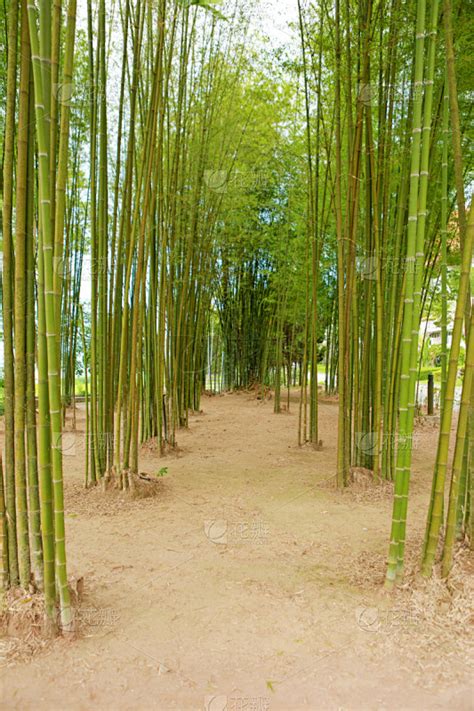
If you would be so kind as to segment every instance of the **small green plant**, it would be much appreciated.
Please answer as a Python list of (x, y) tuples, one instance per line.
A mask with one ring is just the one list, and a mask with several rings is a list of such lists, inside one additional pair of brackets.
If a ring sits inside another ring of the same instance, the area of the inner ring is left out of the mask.
[(155, 473), (155, 476), (158, 477), (162, 477), (166, 476), (168, 472), (168, 468), (166, 467), (162, 467), (159, 471)]

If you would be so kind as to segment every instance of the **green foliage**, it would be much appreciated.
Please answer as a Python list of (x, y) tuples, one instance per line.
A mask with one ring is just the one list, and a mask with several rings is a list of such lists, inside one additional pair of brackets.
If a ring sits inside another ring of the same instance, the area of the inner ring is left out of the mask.
[(209, 11), (218, 19), (227, 20), (227, 18), (220, 12), (216, 9), (215, 5), (221, 5), (224, 0), (208, 0), (206, 3), (202, 0), (180, 0), (182, 5), (185, 7), (196, 7), (203, 8)]

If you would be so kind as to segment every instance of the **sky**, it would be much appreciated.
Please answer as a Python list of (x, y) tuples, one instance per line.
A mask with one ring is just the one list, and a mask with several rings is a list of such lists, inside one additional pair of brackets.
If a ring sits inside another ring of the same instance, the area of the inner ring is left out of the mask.
[(298, 19), (298, 9), (297, 0), (280, 0), (276, 2), (272, 2), (272, 0), (262, 0), (257, 4), (260, 5), (264, 21), (261, 29), (277, 44), (287, 44), (295, 42), (295, 33), (288, 27), (289, 23), (296, 23)]
[[(297, 0), (264, 0), (255, 0), (253, 4), (256, 18), (259, 14), (262, 18), (262, 22), (255, 22), (276, 44), (284, 44), (291, 41), (291, 32), (288, 27), (288, 23), (296, 22), (298, 18), (298, 9)], [(86, 28), (87, 4), (79, 2), (77, 10), (78, 14), (78, 26)], [(117, 0), (106, 0), (108, 5), (117, 8)], [(221, 4), (216, 0), (216, 5)]]

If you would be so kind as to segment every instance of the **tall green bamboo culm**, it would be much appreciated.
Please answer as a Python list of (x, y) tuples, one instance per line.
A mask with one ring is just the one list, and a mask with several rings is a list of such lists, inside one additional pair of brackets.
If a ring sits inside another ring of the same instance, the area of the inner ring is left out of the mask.
[(460, 490), (460, 481), (468, 430), (468, 421), (470, 412), (474, 367), (474, 309), (471, 305), (471, 315), (462, 391), (460, 408), (457, 427), (456, 442), (452, 467), (451, 480), (442, 561), (442, 575), (447, 577), (452, 567), (456, 532), (458, 501)]
[[(61, 628), (65, 633), (73, 629), (73, 619), (67, 578), (64, 515), (64, 504), (62, 458), (62, 429), (60, 351), (59, 345), (61, 324), (57, 317), (57, 295), (54, 289), (55, 285), (53, 252), (54, 240), (51, 206), (50, 156), (49, 149), (49, 124), (45, 109), (44, 80), (42, 68), (51, 61), (51, 56), (41, 54), (41, 48), (50, 46), (49, 35), (52, 29), (40, 15), (38, 28), (37, 23), (36, 6), (32, 3), (28, 7), (28, 13), (34, 82), (36, 131), (38, 147), (40, 222), (39, 227), (39, 248), (43, 262), (48, 385), (49, 408), (51, 428), (51, 471), (54, 507), (55, 574), (59, 595)], [(73, 36), (69, 35), (65, 50), (66, 57), (74, 49)]]
[(446, 385), (444, 404), (441, 421), (433, 480), (431, 500), (426, 529), (422, 567), (422, 574), (430, 577), (435, 559), (443, 517), (445, 483), (448, 464), (450, 435), (453, 416), (454, 399), (465, 310), (468, 298), (470, 270), (473, 256), (474, 236), (474, 200), (469, 211), (464, 241), (461, 252), (462, 256), (460, 282), (455, 314)]
[(410, 473), (409, 460), (407, 466), (407, 451), (411, 446), (411, 435), (409, 409), (413, 407), (414, 389), (410, 393), (412, 357), (413, 308), (414, 304), (418, 210), (420, 166), (423, 98), (424, 52), (426, 0), (417, 0), (415, 54), (413, 116), (410, 166), (410, 183), (408, 213), (408, 227), (405, 263), (406, 267), (403, 320), (402, 324), (398, 439), (395, 479), (395, 488), (387, 572), (386, 577), (386, 587), (392, 588), (400, 574), (400, 544), (403, 540), (403, 505), (406, 498)]
[(21, 25), (20, 96), (18, 112), (18, 137), (16, 187), (15, 277), (14, 300), (15, 390), (15, 493), (17, 513), (17, 529), (20, 585), (27, 590), (30, 582), (30, 554), (28, 520), (25, 434), (26, 355), (26, 265), (28, 172), (29, 128), (30, 51), (26, 4), (26, 0), (22, 0)]
[(12, 0), (9, 7), (8, 18), (8, 46), (5, 121), (5, 136), (3, 150), (3, 257), (2, 263), (4, 364), (5, 456), (4, 466), (5, 474), (5, 500), (8, 540), (9, 583), (15, 586), (19, 580), (15, 492), (14, 417), (14, 367), (13, 344), (13, 307), (14, 257), (13, 247), (12, 222), (14, 183), (14, 153), (15, 131), (16, 90), (19, 0)]

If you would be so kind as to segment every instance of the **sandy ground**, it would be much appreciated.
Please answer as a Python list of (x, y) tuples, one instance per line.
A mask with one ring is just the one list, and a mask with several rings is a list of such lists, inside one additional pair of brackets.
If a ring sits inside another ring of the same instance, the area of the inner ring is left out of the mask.
[[(81, 419), (65, 460), (68, 554), (70, 576), (84, 577), (84, 594), (79, 613), (82, 635), (74, 641), (58, 639), (28, 660), (3, 667), (1, 696), (3, 709), (93, 710), (204, 709), (211, 711), (247, 711), (325, 709), (336, 711), (383, 709), (473, 709), (472, 656), (467, 622), (453, 600), (460, 590), (449, 591), (438, 579), (427, 584), (409, 578), (407, 587), (389, 598), (381, 592), (391, 513), (390, 491), (338, 493), (331, 488), (336, 452), (337, 406), (331, 402), (320, 403), (322, 451), (296, 447), (297, 404), (292, 402), (292, 412), (274, 416), (272, 402), (262, 402), (244, 393), (203, 398), (203, 411), (192, 416), (189, 430), (179, 433), (179, 454), (160, 459), (152, 444), (142, 448), (141, 471), (153, 474), (167, 466), (156, 497), (131, 501), (118, 491), (83, 490), (83, 423)], [(417, 561), (423, 533), (434, 453), (435, 431), (429, 427), (419, 429), (415, 445), (409, 528), (408, 558)]]

